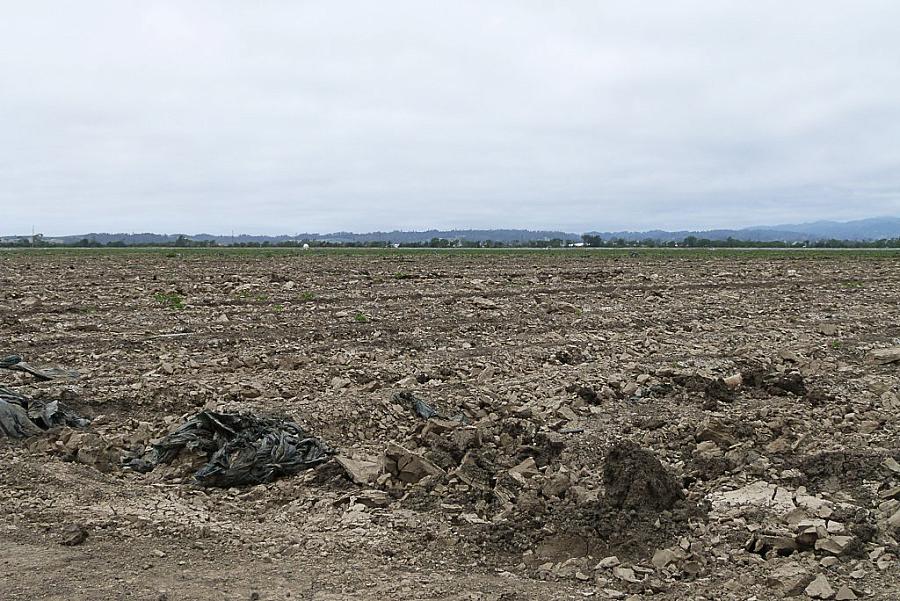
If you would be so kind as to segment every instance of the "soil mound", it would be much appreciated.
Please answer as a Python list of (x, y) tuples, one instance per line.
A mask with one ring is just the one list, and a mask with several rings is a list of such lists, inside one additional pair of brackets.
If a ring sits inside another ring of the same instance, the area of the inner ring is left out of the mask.
[(659, 512), (673, 509), (678, 502), (685, 498), (680, 484), (673, 475), (669, 473), (652, 452), (643, 449), (632, 441), (623, 441), (613, 445), (608, 449), (603, 474), (603, 480), (606, 487), (606, 501), (612, 507), (622, 510), (648, 511)]

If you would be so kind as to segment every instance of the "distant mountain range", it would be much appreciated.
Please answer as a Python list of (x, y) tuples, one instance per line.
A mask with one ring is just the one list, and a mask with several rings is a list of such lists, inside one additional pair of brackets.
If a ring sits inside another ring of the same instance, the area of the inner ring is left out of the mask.
[(715, 240), (724, 240), (730, 237), (738, 240), (759, 241), (775, 241), (796, 242), (832, 239), (862, 241), (900, 238), (900, 217), (879, 217), (845, 222), (829, 221), (819, 221), (807, 223), (760, 226), (738, 229), (724, 229), (693, 231), (674, 231), (654, 230), (648, 231), (586, 232), (604, 239), (621, 238), (628, 240), (653, 239), (663, 241), (680, 241), (690, 236)]
[[(775, 241), (794, 242), (832, 239), (862, 241), (900, 238), (900, 217), (878, 217), (845, 222), (829, 221), (729, 229), (668, 231), (664, 230), (634, 231), (590, 231), (585, 233), (608, 240), (618, 238), (634, 241), (648, 239), (663, 241), (680, 241), (690, 236), (715, 240), (735, 239), (753, 241)], [(312, 233), (272, 236), (242, 234), (235, 236), (204, 234), (186, 235), (194, 241), (215, 241), (219, 244), (248, 243), (273, 243), (304, 240), (317, 240), (337, 243), (387, 241), (398, 243), (426, 242), (434, 238), (457, 239), (473, 241), (491, 241), (507, 243), (557, 239), (577, 241), (581, 239), (581, 234), (559, 231), (512, 229), (485, 229), (481, 230), (442, 230), (371, 232), (367, 233), (339, 232), (324, 234)], [(57, 241), (63, 243), (75, 243), (83, 239), (93, 240), (103, 244), (120, 241), (130, 245), (175, 243), (180, 234), (132, 233), (90, 233), (86, 234), (46, 237), (47, 241)], [(4, 240), (29, 236), (3, 236)]]

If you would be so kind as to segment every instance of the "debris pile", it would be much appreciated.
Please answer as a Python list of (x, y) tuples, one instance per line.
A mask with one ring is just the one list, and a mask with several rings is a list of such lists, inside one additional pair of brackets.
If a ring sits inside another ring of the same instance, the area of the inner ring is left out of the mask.
[[(64, 403), (58, 400), (37, 399), (0, 386), (0, 438), (24, 438), (36, 435), (57, 426), (86, 427), (91, 421), (82, 417)], [(24, 372), (30, 374), (39, 380), (50, 380), (58, 378), (70, 378), (77, 377), (77, 372), (54, 368), (37, 369), (26, 363), (17, 354), (0, 358), (0, 369)]]
[(446, 418), (429, 404), (410, 392), (404, 391), (394, 395), (394, 400), (407, 406), (410, 412), (423, 420), (412, 430), (407, 439), (389, 443), (381, 460), (382, 474), (377, 481), (379, 485), (411, 502), (442, 507), (448, 511), (481, 510), (480, 520), (512, 509), (518, 504), (528, 504), (527, 498), (543, 486), (545, 492), (564, 495), (569, 486), (568, 477), (557, 473), (557, 460), (564, 446), (559, 436), (546, 432), (533, 420), (514, 416), (490, 416), (475, 420), (461, 413), (452, 418)]
[[(701, 509), (687, 501), (681, 483), (653, 453), (626, 439), (608, 446), (600, 465), (577, 466), (565, 457), (566, 435), (546, 428), (542, 419), (518, 408), (479, 417), (461, 412), (452, 419), (445, 418), (441, 412), (415, 394), (404, 390), (392, 398), (419, 421), (401, 440), (389, 442), (382, 457), (337, 458), (348, 478), (364, 487), (379, 487), (399, 500), (399, 506), (422, 511), (438, 511), (455, 523), (481, 528), (472, 536), (489, 538), (508, 531), (514, 540), (503, 540), (504, 552), (529, 550), (537, 546), (554, 547), (561, 538), (574, 537), (633, 555), (649, 550), (658, 540), (667, 540), (686, 526), (688, 517), (702, 515)], [(664, 527), (653, 527), (663, 513)]]
[(169, 465), (176, 461), (201, 464), (193, 477), (202, 486), (223, 488), (264, 483), (314, 467), (328, 460), (333, 452), (318, 439), (312, 436), (296, 423), (287, 419), (261, 417), (249, 414), (219, 413), (204, 410), (188, 420), (176, 430), (153, 444), (149, 452), (140, 457), (132, 457), (125, 462), (126, 467), (142, 472), (150, 471), (159, 465)]

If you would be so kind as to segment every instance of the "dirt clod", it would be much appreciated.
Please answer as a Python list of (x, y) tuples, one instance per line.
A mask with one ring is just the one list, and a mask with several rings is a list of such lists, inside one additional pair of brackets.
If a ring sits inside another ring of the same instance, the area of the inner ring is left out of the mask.
[(607, 450), (603, 473), (603, 481), (606, 488), (606, 498), (613, 507), (629, 511), (658, 511), (671, 510), (684, 496), (680, 484), (651, 452), (630, 441), (623, 441), (612, 446)]

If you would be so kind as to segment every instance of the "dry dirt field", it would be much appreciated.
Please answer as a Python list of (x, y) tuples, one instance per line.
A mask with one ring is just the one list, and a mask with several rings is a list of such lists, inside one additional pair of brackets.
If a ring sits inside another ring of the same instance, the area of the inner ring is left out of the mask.
[[(380, 599), (528, 600), (554, 599), (756, 600), (794, 598), (897, 600), (900, 593), (900, 356), (871, 351), (900, 346), (900, 259), (897, 254), (717, 252), (472, 252), (162, 251), (0, 252), (0, 355), (21, 354), (31, 365), (77, 369), (79, 379), (38, 382), (28, 374), (0, 369), (0, 386), (43, 400), (62, 400), (93, 422), (84, 429), (56, 428), (28, 438), (0, 440), (0, 596), (4, 600)], [(252, 487), (203, 488), (194, 481), (195, 454), (142, 474), (121, 465), (202, 410), (289, 416), (336, 451), (335, 457), (311, 470)], [(413, 409), (418, 398), (442, 416), (425, 418)]]

